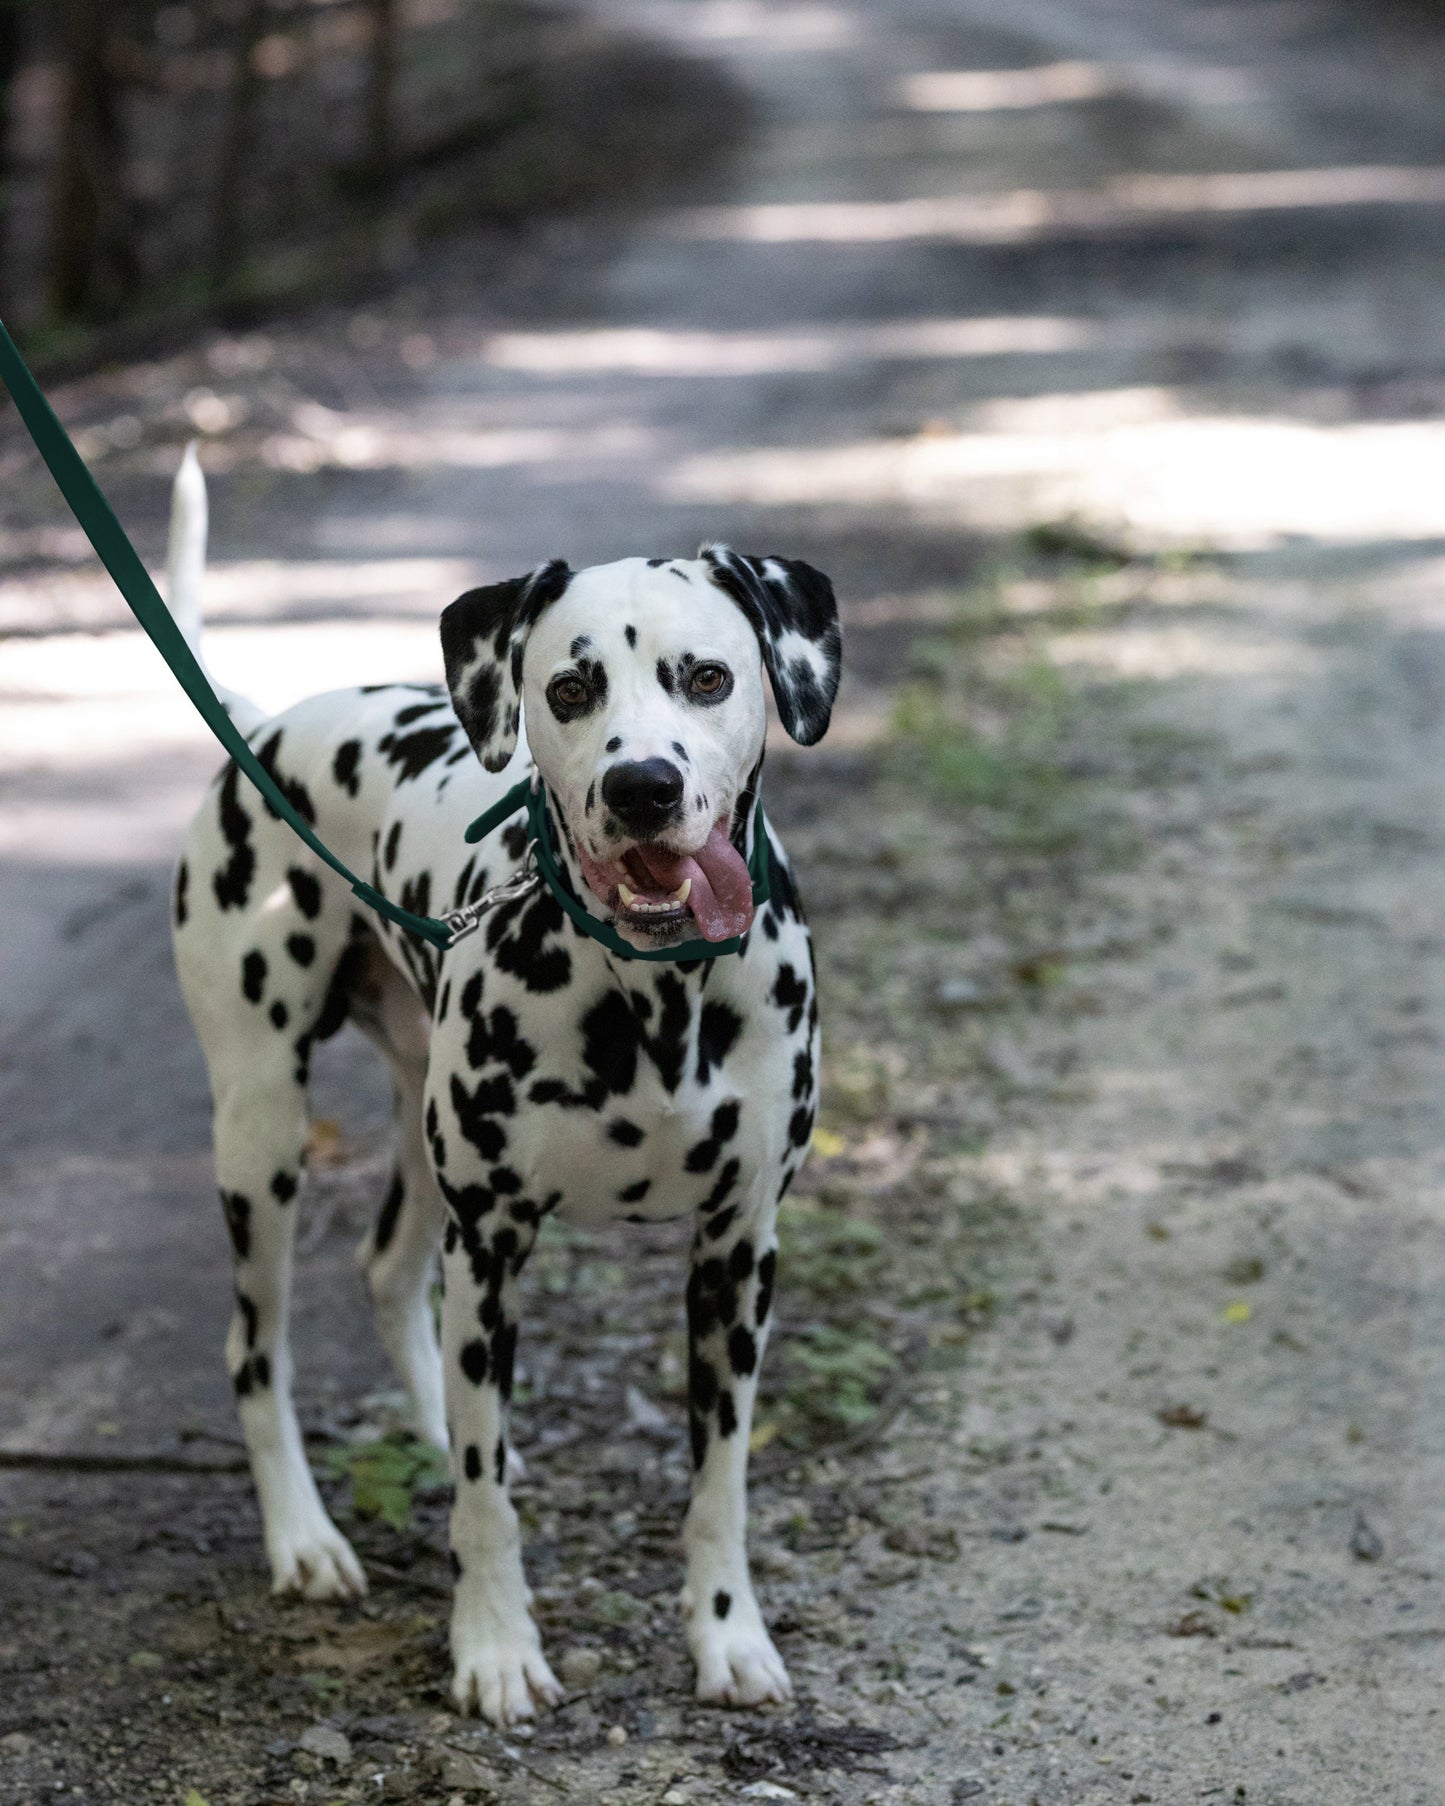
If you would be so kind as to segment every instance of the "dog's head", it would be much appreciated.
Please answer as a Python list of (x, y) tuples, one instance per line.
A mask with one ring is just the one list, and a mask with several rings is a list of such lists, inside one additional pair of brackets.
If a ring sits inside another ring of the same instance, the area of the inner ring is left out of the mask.
[(810, 746), (825, 733), (839, 679), (841, 634), (829, 579), (801, 561), (743, 556), (713, 545), (692, 560), (629, 559), (575, 573), (556, 561), (525, 577), (466, 593), (443, 612), (441, 632), (447, 679), (456, 713), (484, 766), (500, 772), (514, 755), (523, 709), (531, 753), (562, 816), (595, 912), (638, 948), (662, 948), (699, 936), (716, 942), (744, 932), (752, 920), (751, 881), (741, 852), (767, 726), (762, 674), (766, 668), (782, 723), (794, 740)]

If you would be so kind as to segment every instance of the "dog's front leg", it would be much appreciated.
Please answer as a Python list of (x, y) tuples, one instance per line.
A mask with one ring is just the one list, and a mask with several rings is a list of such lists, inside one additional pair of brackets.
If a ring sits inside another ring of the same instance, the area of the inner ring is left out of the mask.
[(741, 1707), (784, 1701), (792, 1695), (787, 1671), (764, 1625), (751, 1582), (746, 1549), (746, 1474), (754, 1397), (770, 1316), (776, 1260), (775, 1205), (769, 1200), (747, 1211), (722, 1208), (701, 1220), (691, 1253), (687, 1298), (689, 1334), (689, 1411), (694, 1471), (692, 1498), (684, 1529), (686, 1580), (682, 1600), (689, 1646), (696, 1662), (699, 1699)]
[(499, 1726), (534, 1716), (537, 1705), (557, 1705), (564, 1696), (542, 1653), (522, 1564), (519, 1520), (507, 1493), (507, 1455), (504, 1413), (510, 1394), (518, 1328), (518, 1278), (536, 1237), (536, 1208), (513, 1197), (493, 1197), (472, 1186), (456, 1194), (445, 1243), (442, 1330), (446, 1398), (455, 1498), (450, 1528), (455, 1590), (451, 1635), (454, 1698), (463, 1714), (477, 1711)]

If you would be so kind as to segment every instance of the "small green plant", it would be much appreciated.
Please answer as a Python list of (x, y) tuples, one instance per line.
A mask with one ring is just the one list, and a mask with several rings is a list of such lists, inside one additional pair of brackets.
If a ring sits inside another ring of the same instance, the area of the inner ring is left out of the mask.
[(780, 1215), (780, 1264), (789, 1284), (825, 1300), (852, 1297), (874, 1289), (887, 1254), (883, 1230), (873, 1222), (842, 1216), (833, 1208), (810, 1205), (800, 1199)]
[(332, 1479), (350, 1481), (352, 1509), (357, 1516), (379, 1518), (401, 1532), (410, 1528), (414, 1498), (418, 1490), (445, 1485), (449, 1477), (445, 1453), (408, 1436), (399, 1435), (327, 1449), (324, 1458), (325, 1470)]
[(786, 1396), (796, 1421), (785, 1437), (790, 1442), (802, 1439), (805, 1422), (821, 1422), (831, 1435), (840, 1427), (850, 1429), (868, 1423), (877, 1412), (879, 1387), (897, 1365), (895, 1357), (860, 1328), (845, 1329), (829, 1324), (813, 1324), (792, 1339), (790, 1354), (795, 1376)]
[(1119, 570), (1134, 562), (1134, 555), (1117, 541), (1110, 540), (1086, 527), (1075, 518), (1039, 523), (1025, 530), (1020, 539), (1025, 552), (1035, 557), (1086, 566), (1099, 570)]

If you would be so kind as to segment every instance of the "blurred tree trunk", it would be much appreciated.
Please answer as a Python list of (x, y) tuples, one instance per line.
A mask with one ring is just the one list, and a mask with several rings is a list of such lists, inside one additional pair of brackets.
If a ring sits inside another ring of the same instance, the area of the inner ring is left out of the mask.
[(107, 0), (62, 0), (59, 19), (61, 96), (50, 186), (50, 290), (53, 309), (64, 318), (114, 316), (134, 290), (138, 276), (134, 221), (124, 182), (124, 142), (112, 48), (117, 8)]
[(5, 279), (10, 266), (10, 217), (13, 206), (12, 119), (12, 90), (24, 56), (20, 0), (0, 0), (0, 316), (6, 311), (12, 298), (11, 283)]
[(235, 274), (245, 247), (241, 221), (242, 185), (260, 91), (260, 79), (254, 56), (266, 23), (269, 0), (248, 0), (239, 25), (228, 106), (212, 202), (209, 272), (212, 289), (220, 289)]
[(370, 178), (377, 192), (383, 196), (390, 190), (395, 174), (395, 101), (399, 0), (368, 0), (371, 19), (371, 58), (367, 102), (367, 144), (365, 160)]

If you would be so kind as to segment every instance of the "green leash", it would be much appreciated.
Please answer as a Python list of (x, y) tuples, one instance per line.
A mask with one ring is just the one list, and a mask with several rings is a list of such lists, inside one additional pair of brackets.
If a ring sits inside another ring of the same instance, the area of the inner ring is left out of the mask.
[[(467, 910), (455, 911), (445, 921), (404, 910), (355, 874), (327, 848), (281, 790), (232, 721), (100, 489), (46, 399), (4, 325), (0, 321), (0, 375), (60, 491), (127, 604), (213, 733), (272, 809), (372, 910), (443, 952), (477, 926), (481, 911), (519, 883), (512, 879)], [(560, 883), (545, 805), (545, 793), (539, 780), (535, 792), (525, 779), (466, 830), (467, 841), (478, 841), (526, 802), (540, 871), (562, 907), (593, 938), (621, 957), (676, 961), (715, 957), (738, 950), (739, 939), (714, 944), (695, 940), (672, 949), (645, 952), (629, 946), (612, 928), (591, 917)], [(754, 903), (766, 901), (770, 890), (767, 844), (759, 801), (752, 866)]]

